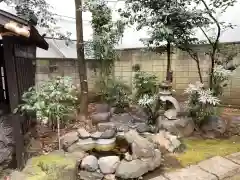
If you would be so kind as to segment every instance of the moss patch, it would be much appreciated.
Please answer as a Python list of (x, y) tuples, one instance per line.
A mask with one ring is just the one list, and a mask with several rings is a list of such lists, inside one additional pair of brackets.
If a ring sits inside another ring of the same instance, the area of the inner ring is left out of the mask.
[(186, 146), (186, 150), (184, 153), (178, 154), (175, 155), (177, 159), (183, 167), (193, 164), (195, 164), (203, 160), (216, 156), (225, 156), (236, 152), (240, 152), (240, 138), (239, 136), (235, 136), (228, 139), (210, 139), (206, 140), (202, 139), (193, 139), (195, 138), (189, 139), (184, 139), (183, 141)]
[(29, 180), (53, 180), (57, 179), (59, 172), (69, 169), (74, 169), (76, 165), (76, 162), (73, 160), (69, 158), (67, 158), (62, 155), (48, 154), (50, 155), (44, 155), (32, 158), (33, 159), (30, 159), (25, 168), (23, 171), (23, 173), (27, 175), (28, 179)]

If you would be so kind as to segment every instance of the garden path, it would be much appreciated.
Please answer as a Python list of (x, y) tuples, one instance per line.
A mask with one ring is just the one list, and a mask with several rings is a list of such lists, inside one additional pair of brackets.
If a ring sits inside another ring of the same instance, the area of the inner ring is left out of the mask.
[(216, 156), (212, 158), (205, 160), (201, 162), (196, 165), (189, 166), (189, 167), (178, 170), (174, 172), (166, 173), (158, 177), (156, 177), (149, 180), (240, 180), (240, 152), (238, 152), (225, 157)]

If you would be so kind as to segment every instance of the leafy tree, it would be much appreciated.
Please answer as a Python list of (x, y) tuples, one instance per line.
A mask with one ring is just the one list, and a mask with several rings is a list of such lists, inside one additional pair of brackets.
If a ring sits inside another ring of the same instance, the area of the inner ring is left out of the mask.
[[(93, 29), (93, 40), (89, 41), (86, 47), (87, 53), (93, 53), (94, 58), (97, 62), (99, 66), (99, 71), (100, 75), (99, 79), (96, 84), (96, 85), (100, 91), (99, 94), (102, 100), (102, 101), (106, 100), (109, 89), (109, 85), (114, 83), (120, 87), (119, 83), (111, 77), (112, 73), (112, 69), (114, 65), (114, 62), (119, 58), (117, 51), (115, 47), (118, 43), (123, 34), (124, 28), (124, 23), (120, 20), (113, 22), (112, 17), (112, 10), (108, 6), (105, 0), (90, 0), (85, 3), (86, 8), (91, 12), (92, 16), (91, 24)], [(116, 98), (118, 95), (116, 94), (122, 94), (120, 88), (112, 88), (111, 92), (115, 91)]]
[[(171, 61), (171, 46), (177, 46), (185, 41), (195, 41), (192, 39), (193, 31), (196, 25), (202, 26), (205, 22), (206, 18), (202, 17), (202, 13), (197, 11), (188, 11), (188, 6), (191, 2), (187, 0), (179, 0), (181, 1), (171, 0), (166, 1), (160, 0), (150, 0), (152, 1), (144, 0), (128, 0), (124, 2), (126, 7), (124, 10), (120, 9), (122, 17), (127, 18), (129, 23), (132, 24), (137, 23), (137, 30), (146, 28), (149, 30), (149, 34), (150, 38), (144, 42), (151, 48), (160, 53), (167, 52), (167, 75), (166, 79), (170, 81)], [(161, 46), (164, 45), (163, 51), (159, 51), (159, 46)]]
[(118, 58), (118, 55), (116, 50), (115, 47), (119, 42), (120, 38), (123, 36), (124, 28), (124, 23), (120, 20), (113, 22), (112, 17), (112, 10), (108, 7), (106, 2), (104, 1), (106, 0), (90, 0), (86, 2), (86, 6), (92, 14), (92, 18), (91, 23), (93, 30), (93, 40), (89, 42), (88, 43), (90, 47), (89, 49), (93, 51), (94, 57), (98, 62), (100, 65), (100, 73), (101, 77), (105, 76), (109, 76), (111, 74), (114, 63)]
[(216, 61), (216, 56), (219, 50), (219, 41), (221, 34), (223, 30), (229, 27), (234, 27), (230, 24), (226, 24), (225, 22), (220, 22), (217, 18), (217, 13), (224, 13), (230, 6), (234, 6), (234, 4), (238, 1), (234, 0), (211, 0), (207, 2), (206, 0), (195, 0), (197, 7), (202, 4), (204, 6), (204, 10), (203, 11), (210, 21), (211, 23), (217, 27), (216, 30), (215, 35), (213, 36), (208, 35), (206, 30), (202, 28), (200, 28), (202, 32), (206, 38), (211, 47), (210, 48), (209, 54), (211, 61), (210, 80), (210, 88), (214, 87), (213, 86), (214, 80), (214, 69)]
[[(209, 48), (207, 52), (205, 52), (210, 58), (211, 62), (210, 75), (209, 83), (211, 90), (214, 86), (214, 74), (215, 64), (219, 64), (220, 63), (219, 58), (219, 54), (221, 54), (220, 49), (219, 40), (223, 31), (228, 30), (226, 29), (231, 28), (235, 27), (231, 24), (227, 24), (226, 22), (222, 22), (218, 20), (217, 16), (226, 12), (227, 9), (235, 4), (236, 0), (208, 0), (210, 1), (202, 0), (190, 0), (192, 7), (190, 11), (195, 12), (193, 11), (198, 11), (205, 20), (203, 24), (195, 24), (195, 28), (200, 30), (203, 34), (206, 40), (207, 41), (200, 41), (197, 37), (192, 39), (194, 39), (194, 41), (190, 41), (187, 39), (183, 39), (182, 43), (177, 46), (181, 49), (188, 52), (191, 57), (195, 60), (197, 64), (200, 80), (203, 84), (202, 77), (200, 67), (199, 57), (198, 53), (193, 47), (193, 45), (204, 43), (208, 43), (209, 44)], [(233, 56), (230, 53), (227, 58), (225, 53), (225, 58), (231, 61)], [(231, 60), (228, 59), (230, 58)]]

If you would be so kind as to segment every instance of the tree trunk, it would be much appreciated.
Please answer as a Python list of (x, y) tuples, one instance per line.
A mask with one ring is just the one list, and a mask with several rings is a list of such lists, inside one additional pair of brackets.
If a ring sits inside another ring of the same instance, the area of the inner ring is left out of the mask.
[(201, 72), (200, 64), (199, 59), (195, 60), (196, 62), (198, 71), (199, 77), (200, 82), (203, 84), (203, 80)]
[(85, 116), (85, 118), (87, 117), (88, 113), (88, 86), (87, 77), (86, 62), (84, 56), (84, 45), (83, 36), (82, 17), (82, 0), (75, 0), (76, 18), (76, 24), (77, 42), (77, 46), (76, 44), (77, 50), (77, 54), (78, 68), (80, 81), (81, 89), (81, 93), (80, 112), (80, 116)]
[(213, 76), (215, 63), (215, 59), (214, 56), (211, 56), (211, 65), (210, 74), (209, 87), (211, 90), (213, 87)]
[(167, 81), (171, 81), (171, 45), (169, 41), (167, 43), (167, 66), (166, 79)]

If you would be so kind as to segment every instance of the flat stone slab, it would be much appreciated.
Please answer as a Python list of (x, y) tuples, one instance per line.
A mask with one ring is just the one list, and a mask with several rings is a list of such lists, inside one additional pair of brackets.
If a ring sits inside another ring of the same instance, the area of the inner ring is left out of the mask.
[(164, 174), (164, 175), (167, 179), (174, 180), (218, 180), (218, 178), (214, 175), (207, 172), (203, 170), (199, 167), (197, 165), (193, 165), (183, 169), (181, 169), (175, 172)]
[(166, 178), (162, 176), (157, 176), (159, 177), (155, 177), (148, 180), (169, 180), (167, 179)]
[(215, 157), (209, 159), (201, 162), (197, 165), (204, 170), (217, 176), (218, 176), (219, 179), (222, 179), (234, 176), (236, 174), (239, 172), (240, 172), (240, 165), (236, 164), (229, 160), (225, 158), (219, 156), (215, 156)]
[(226, 156), (226, 158), (240, 165), (240, 152), (236, 153)]
[(230, 177), (223, 180), (240, 180), (240, 174), (236, 174), (238, 175), (234, 175), (233, 177)]

